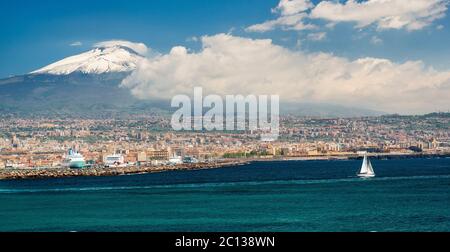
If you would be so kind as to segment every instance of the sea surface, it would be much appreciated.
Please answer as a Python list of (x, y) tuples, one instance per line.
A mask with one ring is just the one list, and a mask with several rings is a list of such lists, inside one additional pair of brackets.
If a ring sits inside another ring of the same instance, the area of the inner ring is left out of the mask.
[(361, 160), (339, 161), (298, 161), (258, 162), (243, 166), (197, 171), (182, 171), (114, 177), (82, 177), (38, 180), (0, 181), (0, 231), (248, 231), (362, 231), (366, 232), (389, 231), (450, 231), (450, 158), (445, 158), (422, 159), (371, 160), (378, 176), (373, 179), (360, 179), (355, 176), (361, 165)]

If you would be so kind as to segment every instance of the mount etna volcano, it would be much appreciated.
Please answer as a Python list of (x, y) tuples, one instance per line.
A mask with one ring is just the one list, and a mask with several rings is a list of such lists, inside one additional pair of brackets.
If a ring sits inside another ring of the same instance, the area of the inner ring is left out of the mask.
[(4, 113), (32, 115), (95, 115), (136, 112), (149, 109), (154, 110), (161, 106), (160, 102), (141, 101), (132, 96), (128, 89), (120, 87), (121, 81), (133, 71), (144, 56), (132, 49), (122, 45), (117, 44), (107, 46), (97, 47), (87, 52), (64, 59), (27, 74), (0, 80), (0, 112)]
[[(144, 53), (138, 48), (122, 43), (99, 44), (90, 51), (63, 59), (28, 74), (8, 78), (0, 80), (0, 114), (5, 115), (80, 116), (102, 116), (143, 113), (165, 113), (172, 110), (169, 105), (171, 101), (163, 100), (140, 100), (131, 94), (130, 90), (120, 85), (123, 79), (133, 72), (137, 67), (140, 61), (145, 59)], [(346, 116), (379, 115), (379, 112), (358, 108), (351, 108), (329, 104), (316, 104), (294, 103), (286, 104), (280, 106), (281, 113), (298, 115), (327, 117)]]

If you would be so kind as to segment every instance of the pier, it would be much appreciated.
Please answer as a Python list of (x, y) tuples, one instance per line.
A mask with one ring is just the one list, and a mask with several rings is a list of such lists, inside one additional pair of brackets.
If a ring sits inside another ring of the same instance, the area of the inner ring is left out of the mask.
[(0, 169), (0, 180), (25, 179), (34, 179), (57, 178), (67, 177), (88, 176), (94, 177), (99, 176), (114, 176), (127, 175), (162, 172), (169, 171), (192, 170), (212, 169), (248, 164), (248, 161), (238, 161), (235, 160), (231, 161), (220, 161), (204, 163), (174, 165), (152, 166), (138, 166), (116, 167), (99, 167), (80, 169), (58, 168), (39, 168), (35, 169), (31, 168), (15, 169)]

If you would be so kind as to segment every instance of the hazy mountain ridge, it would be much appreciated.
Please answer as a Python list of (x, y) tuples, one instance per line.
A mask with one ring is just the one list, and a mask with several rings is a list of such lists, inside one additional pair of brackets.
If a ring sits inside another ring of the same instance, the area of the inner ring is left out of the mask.
[(16, 77), (12, 80), (0, 81), (0, 97), (3, 110), (7, 109), (8, 112), (17, 112), (21, 114), (38, 113), (49, 111), (47, 113), (68, 111), (69, 113), (81, 109), (88, 109), (93, 106), (111, 107), (107, 99), (114, 99), (123, 98), (123, 95), (108, 97), (112, 89), (116, 94), (127, 94), (118, 88), (121, 79), (108, 76), (93, 76), (77, 74), (63, 76), (45, 75), (31, 75)]
[[(142, 101), (133, 96), (128, 89), (120, 87), (120, 83), (129, 73), (86, 74), (77, 72), (66, 75), (34, 74), (14, 77), (0, 80), (0, 112), (21, 115), (32, 115), (36, 114), (45, 116), (58, 115), (84, 115), (95, 116), (128, 114), (157, 112), (163, 114), (173, 111), (169, 101), (162, 100)], [(296, 103), (280, 103), (281, 114), (288, 114), (298, 116), (339, 117), (371, 116), (382, 115), (382, 112), (363, 109), (358, 109), (330, 104)]]

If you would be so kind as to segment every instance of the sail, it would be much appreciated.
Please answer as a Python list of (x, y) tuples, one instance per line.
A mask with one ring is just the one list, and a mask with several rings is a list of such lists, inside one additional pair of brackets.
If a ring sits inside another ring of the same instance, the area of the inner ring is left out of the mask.
[(360, 174), (367, 174), (369, 170), (368, 165), (368, 163), (371, 161), (368, 161), (367, 156), (364, 156), (364, 160), (360, 171)]
[(373, 175), (376, 173), (374, 171), (371, 163), (369, 159), (368, 164), (368, 168), (367, 166), (368, 170), (367, 168), (367, 174)]
[(362, 166), (359, 174), (358, 175), (358, 176), (366, 178), (369, 177), (373, 177), (375, 176), (375, 172), (374, 171), (371, 163), (367, 156), (365, 154)]

